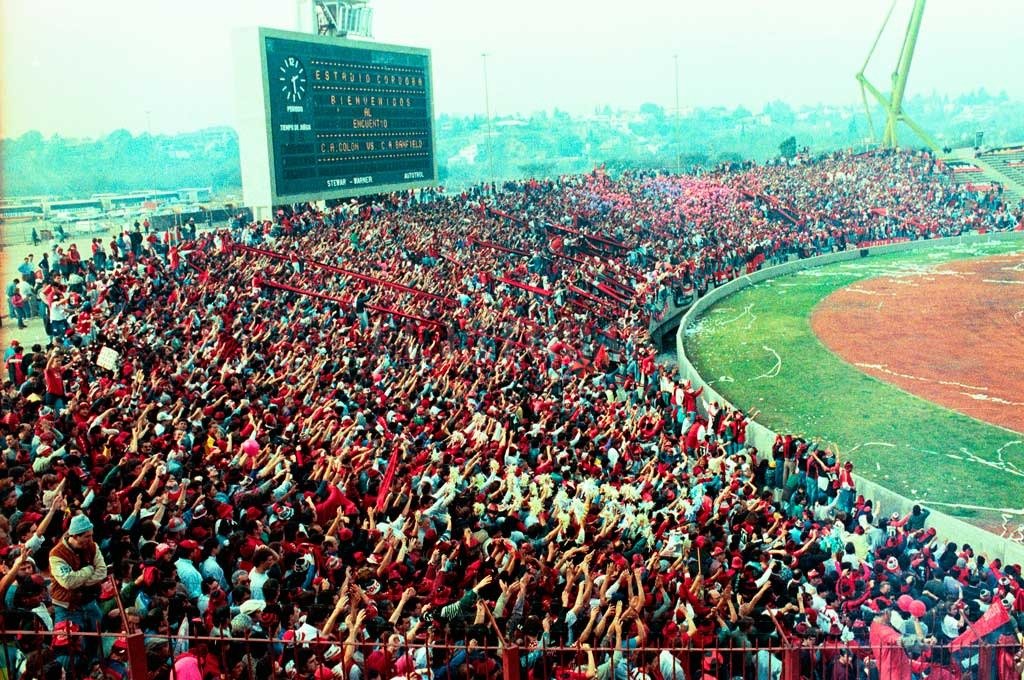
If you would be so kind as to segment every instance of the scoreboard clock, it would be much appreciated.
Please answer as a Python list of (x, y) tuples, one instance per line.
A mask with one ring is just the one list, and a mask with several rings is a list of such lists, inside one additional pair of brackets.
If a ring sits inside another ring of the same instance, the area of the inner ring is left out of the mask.
[(306, 74), (305, 70), (300, 60), (293, 56), (285, 57), (279, 69), (280, 73), (279, 79), (281, 87), (281, 91), (285, 94), (286, 101), (297, 103), (301, 101), (305, 94), (307, 85)]

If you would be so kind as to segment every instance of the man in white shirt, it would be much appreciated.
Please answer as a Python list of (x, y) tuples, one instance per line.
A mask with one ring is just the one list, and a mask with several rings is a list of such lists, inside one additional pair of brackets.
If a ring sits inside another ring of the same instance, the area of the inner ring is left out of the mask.
[(58, 294), (50, 304), (49, 310), (51, 337), (56, 338), (62, 338), (65, 334), (68, 328), (66, 305), (68, 301), (68, 297)]
[(266, 572), (280, 559), (275, 551), (265, 546), (261, 546), (255, 550), (253, 557), (254, 567), (249, 571), (250, 589), (252, 599), (265, 600), (262, 589), (270, 577)]

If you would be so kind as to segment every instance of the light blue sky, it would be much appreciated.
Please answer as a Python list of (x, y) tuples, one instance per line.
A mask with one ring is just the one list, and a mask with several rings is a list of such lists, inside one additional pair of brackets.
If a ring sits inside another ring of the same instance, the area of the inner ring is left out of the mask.
[[(845, 104), (860, 101), (854, 78), (889, 7), (891, 0), (746, 0), (606, 2), (602, 0), (525, 0), (506, 4), (483, 0), (374, 0), (376, 40), (433, 49), (436, 111), (463, 114), (484, 112), (482, 52), (488, 52), (492, 112), (498, 115), (557, 108), (576, 113), (589, 112), (601, 104), (634, 109), (646, 101), (674, 107), (673, 53), (679, 55), (682, 106), (743, 105), (755, 111), (772, 98), (798, 104), (823, 102)], [(16, 136), (30, 129), (70, 136), (95, 136), (123, 127), (131, 131), (178, 132), (234, 122), (230, 33), (238, 26), (261, 25), (290, 29), (296, 25), (292, 1), (283, 0), (0, 0), (0, 84), (0, 137)], [(1024, 29), (1023, 0), (930, 0), (926, 12), (907, 95), (937, 91), (954, 95), (981, 86), (1024, 98), (1024, 59), (1020, 42)], [(895, 14), (868, 73), (874, 83), (885, 90), (913, 0), (898, 0)]]

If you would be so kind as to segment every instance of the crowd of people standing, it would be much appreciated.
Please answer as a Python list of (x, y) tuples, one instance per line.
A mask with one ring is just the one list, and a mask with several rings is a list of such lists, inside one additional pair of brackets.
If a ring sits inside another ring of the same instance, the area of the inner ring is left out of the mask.
[[(127, 247), (100, 244), (87, 258), (71, 248), (20, 268), (17, 292), (29, 281), (51, 343), (5, 350), (0, 483), (3, 625), (0, 664), (10, 678), (125, 677), (130, 633), (143, 633), (151, 678), (500, 677), (499, 644), (519, 647), (522, 676), (636, 679), (779, 677), (784, 647), (802, 649), (797, 659), (808, 678), (953, 678), (953, 668), (987, 678), (1020, 677), (1018, 621), (1024, 611), (1022, 571), (936, 537), (925, 509), (894, 516), (857, 493), (850, 466), (830, 444), (782, 435), (770, 451), (758, 451), (745, 440), (750, 414), (728, 404), (708, 403), (674, 368), (658, 362), (646, 334), (649, 319), (678, 285), (702, 290), (766, 264), (892, 238), (937, 238), (980, 226), (1012, 229), (1021, 217), (947, 184), (930, 156), (913, 153), (835, 154), (795, 167), (752, 167), (694, 177), (635, 171), (616, 179), (603, 173), (484, 186), (455, 195), (407, 193), (325, 211), (301, 205), (263, 221), (185, 235), (129, 230)], [(972, 630), (1001, 650), (990, 660), (962, 640)]]

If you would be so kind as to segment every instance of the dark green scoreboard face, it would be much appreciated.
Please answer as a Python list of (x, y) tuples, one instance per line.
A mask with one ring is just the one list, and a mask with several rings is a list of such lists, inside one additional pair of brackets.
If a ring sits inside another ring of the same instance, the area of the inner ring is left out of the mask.
[(435, 181), (429, 53), (390, 51), (370, 46), (362, 48), (293, 40), (266, 36), (265, 50), (275, 194), (279, 197), (319, 194), (345, 196), (397, 188), (403, 185), (421, 186)]

